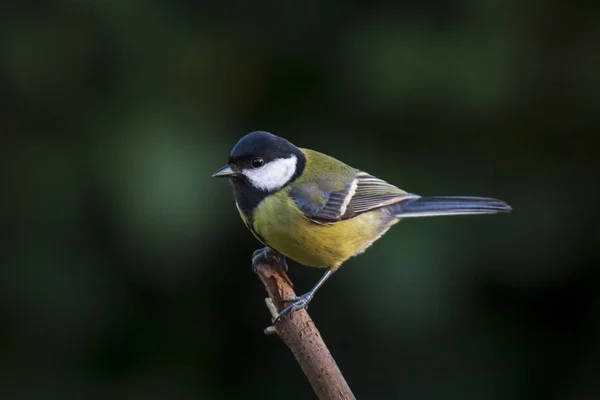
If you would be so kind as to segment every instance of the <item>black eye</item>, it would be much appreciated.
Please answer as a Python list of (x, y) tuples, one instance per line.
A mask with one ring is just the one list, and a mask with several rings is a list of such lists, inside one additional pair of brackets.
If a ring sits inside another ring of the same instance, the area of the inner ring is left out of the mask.
[(264, 165), (264, 161), (262, 158), (258, 157), (257, 157), (253, 159), (251, 163), (254, 168), (258, 168)]

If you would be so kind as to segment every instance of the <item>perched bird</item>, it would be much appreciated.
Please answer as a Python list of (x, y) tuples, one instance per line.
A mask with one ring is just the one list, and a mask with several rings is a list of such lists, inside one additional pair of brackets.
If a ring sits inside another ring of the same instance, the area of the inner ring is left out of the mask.
[(289, 312), (306, 307), (322, 284), (349, 258), (363, 252), (392, 226), (404, 218), (447, 215), (490, 214), (511, 211), (511, 207), (500, 200), (481, 197), (456, 197), (446, 196), (424, 197), (407, 192), (363, 171), (353, 168), (330, 156), (311, 150), (297, 147), (285, 139), (267, 132), (255, 131), (244, 136), (232, 149), (228, 164), (217, 170), (212, 177), (227, 177), (232, 183), (237, 207), (243, 221), (256, 238), (267, 247), (255, 252), (254, 258), (276, 259), (287, 269), (286, 257), (306, 266), (326, 268), (325, 274), (308, 293), (298, 297), (284, 300), (292, 303), (281, 312), (275, 321)]

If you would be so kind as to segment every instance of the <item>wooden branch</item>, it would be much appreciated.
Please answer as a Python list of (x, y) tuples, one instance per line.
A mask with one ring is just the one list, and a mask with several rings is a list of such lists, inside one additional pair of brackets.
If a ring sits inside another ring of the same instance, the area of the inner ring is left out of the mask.
[[(290, 349), (309, 381), (319, 399), (336, 400), (356, 400), (315, 325), (305, 309), (301, 309), (293, 312), (282, 318), (273, 326), (264, 329), (267, 335), (277, 334)], [(264, 285), (269, 297), (265, 299), (271, 315), (275, 318), (284, 307), (282, 299), (296, 296), (293, 290), (291, 281), (278, 263), (274, 262), (273, 265), (265, 264), (252, 265), (254, 270)]]

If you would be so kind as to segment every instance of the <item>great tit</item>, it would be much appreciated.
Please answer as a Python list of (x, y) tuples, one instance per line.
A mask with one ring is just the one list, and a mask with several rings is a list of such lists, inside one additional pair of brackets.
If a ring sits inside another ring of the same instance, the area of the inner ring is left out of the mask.
[(258, 258), (277, 259), (287, 270), (286, 257), (303, 265), (328, 269), (309, 293), (283, 301), (292, 303), (281, 312), (274, 322), (289, 312), (306, 307), (322, 284), (348, 259), (363, 252), (392, 226), (404, 218), (447, 215), (490, 214), (511, 211), (511, 207), (501, 200), (481, 197), (451, 197), (447, 196), (425, 197), (409, 193), (370, 174), (352, 167), (330, 156), (311, 150), (297, 147), (285, 139), (264, 131), (254, 131), (241, 138), (231, 151), (228, 164), (214, 172), (213, 177), (226, 177), (232, 183), (236, 205), (243, 221), (256, 238), (267, 247), (255, 252), (253, 262)]

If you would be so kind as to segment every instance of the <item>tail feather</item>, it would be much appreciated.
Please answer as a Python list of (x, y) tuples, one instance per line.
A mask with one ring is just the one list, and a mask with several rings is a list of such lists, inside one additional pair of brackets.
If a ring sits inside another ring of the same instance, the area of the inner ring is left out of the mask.
[(402, 201), (391, 206), (392, 211), (398, 217), (403, 218), (432, 216), (453, 215), (488, 214), (492, 214), (505, 212), (509, 212), (513, 209), (503, 201), (491, 198), (477, 197), (441, 196), (436, 196), (432, 197), (421, 197)]

